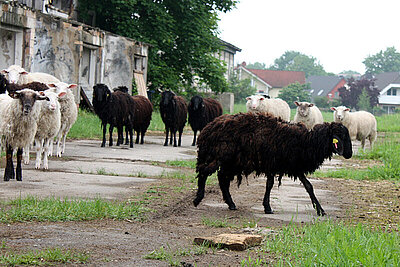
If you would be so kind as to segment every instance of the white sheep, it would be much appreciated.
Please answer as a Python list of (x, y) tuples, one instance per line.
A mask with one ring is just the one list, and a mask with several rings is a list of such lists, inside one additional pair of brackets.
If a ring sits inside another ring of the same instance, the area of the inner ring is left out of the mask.
[(337, 107), (330, 107), (334, 112), (334, 122), (340, 122), (348, 128), (351, 139), (361, 141), (361, 145), (364, 151), (365, 143), (365, 139), (368, 138), (370, 143), (370, 147), (372, 148), (377, 136), (377, 123), (374, 115), (368, 112), (364, 111), (350, 112), (350, 109), (344, 106)]
[(323, 122), (323, 118), (322, 114), (318, 108), (314, 104), (307, 102), (301, 102), (295, 101), (294, 103), (297, 107), (296, 113), (294, 117), (294, 122), (300, 122), (304, 123), (307, 128), (307, 129), (311, 130), (316, 124), (322, 124)]
[(0, 95), (0, 134), (6, 147), (6, 165), (4, 177), (5, 182), (15, 178), (15, 174), (12, 159), (13, 149), (17, 149), (17, 156), (16, 179), (21, 182), (22, 178), (22, 169), (21, 164), (23, 148), (32, 143), (36, 132), (38, 119), (40, 111), (40, 106), (34, 103), (38, 100), (44, 100), (48, 98), (30, 89), (25, 89), (10, 93), (10, 96), (4, 94)]
[[(48, 90), (52, 90), (58, 94), (65, 93), (62, 97), (59, 98), (60, 105), (61, 109), (61, 125), (60, 130), (56, 137), (57, 149), (57, 156), (61, 158), (61, 154), (65, 152), (65, 145), (66, 137), (70, 129), (75, 122), (77, 118), (78, 114), (78, 109), (73, 96), (72, 90), (78, 86), (75, 84), (69, 84), (62, 82), (52, 84), (47, 84), (51, 88)], [(50, 150), (50, 155), (52, 155), (52, 143), (51, 141)]]
[(12, 65), (7, 68), (8, 69), (4, 69), (0, 72), (7, 78), (10, 83), (21, 84), (26, 84), (32, 82), (39, 82), (47, 84), (50, 83), (57, 83), (61, 81), (52, 75), (46, 73), (38, 72), (27, 72), (25, 69), (18, 65)]
[[(35, 168), (40, 169), (41, 164), (41, 160), (42, 154), (44, 155), (43, 160), (43, 168), (48, 170), (48, 159), (50, 143), (54, 138), (60, 130), (61, 122), (61, 117), (60, 104), (57, 98), (59, 98), (66, 94), (63, 92), (58, 95), (54, 92), (48, 90), (39, 93), (47, 97), (48, 97), (48, 101), (41, 102), (41, 107), (37, 125), (37, 130), (34, 138), (36, 146), (36, 163)], [(29, 145), (24, 150), (25, 156), (24, 163), (29, 165)]]
[(278, 98), (274, 99), (267, 98), (263, 95), (253, 95), (246, 98), (247, 101), (246, 106), (247, 112), (266, 112), (285, 121), (290, 121), (290, 108), (288, 104), (283, 100)]

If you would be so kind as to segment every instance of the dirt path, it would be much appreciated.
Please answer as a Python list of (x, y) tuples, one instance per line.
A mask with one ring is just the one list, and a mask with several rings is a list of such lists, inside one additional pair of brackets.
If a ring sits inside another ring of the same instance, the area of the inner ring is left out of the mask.
[[(16, 251), (56, 247), (88, 252), (91, 256), (90, 265), (103, 266), (168, 266), (167, 262), (144, 259), (144, 255), (163, 246), (173, 250), (191, 248), (195, 236), (207, 236), (219, 233), (242, 233), (250, 223), (258, 227), (277, 228), (291, 221), (308, 222), (317, 217), (308, 196), (301, 184), (285, 178), (280, 188), (276, 186), (272, 189), (271, 205), (276, 214), (269, 215), (263, 214), (262, 201), (265, 188), (265, 179), (251, 177), (239, 188), (232, 186), (232, 196), (238, 207), (238, 211), (229, 211), (221, 198), (221, 194), (217, 185), (207, 186), (205, 199), (197, 208), (193, 207), (192, 201), (196, 188), (181, 190), (176, 189), (183, 186), (182, 180), (164, 178), (166, 173), (184, 170), (153, 163), (176, 159), (183, 160), (196, 158), (195, 148), (189, 146), (192, 136), (186, 135), (183, 141), (184, 146), (179, 148), (162, 147), (163, 136), (148, 136), (145, 145), (129, 149), (124, 146), (100, 148), (100, 142), (83, 140), (69, 142), (63, 159), (50, 159), (50, 171), (34, 170), (34, 161), (23, 168), (24, 182), (0, 182), (0, 199), (5, 200), (25, 195), (67, 197), (100, 197), (108, 199), (118, 199), (139, 198), (153, 187), (152, 200), (147, 206), (155, 211), (148, 214), (147, 220), (142, 222), (103, 220), (84, 222), (45, 223), (32, 222), (28, 223), (0, 224), (0, 240)], [(385, 210), (374, 209), (374, 213), (369, 213), (372, 207), (365, 199), (355, 197), (354, 190), (361, 196), (366, 189), (369, 194), (376, 193), (378, 200), (380, 189), (393, 190), (390, 200), (387, 193), (381, 202), (390, 201), (395, 202), (399, 192), (393, 185), (386, 185), (363, 182), (363, 186), (372, 185), (364, 188), (359, 183), (335, 179), (311, 179), (316, 195), (330, 218), (363, 219), (375, 216)], [(183, 261), (200, 266), (238, 266), (249, 254), (258, 257), (255, 251), (236, 252), (221, 250), (216, 250), (204, 255), (179, 257)], [(203, 224), (204, 218), (214, 218), (227, 221), (233, 228), (214, 228)], [(323, 168), (337, 168), (342, 165), (342, 161), (335, 159), (325, 164)]]

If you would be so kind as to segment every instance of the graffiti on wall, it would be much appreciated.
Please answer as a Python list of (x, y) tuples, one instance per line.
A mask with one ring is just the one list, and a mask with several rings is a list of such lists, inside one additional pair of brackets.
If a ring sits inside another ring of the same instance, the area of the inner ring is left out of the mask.
[(36, 29), (34, 43), (34, 51), (31, 72), (45, 72), (53, 75), (65, 82), (73, 82), (74, 73), (75, 61), (73, 55), (74, 53), (68, 45), (70, 43), (68, 36), (65, 32), (52, 30), (49, 32), (45, 27)]

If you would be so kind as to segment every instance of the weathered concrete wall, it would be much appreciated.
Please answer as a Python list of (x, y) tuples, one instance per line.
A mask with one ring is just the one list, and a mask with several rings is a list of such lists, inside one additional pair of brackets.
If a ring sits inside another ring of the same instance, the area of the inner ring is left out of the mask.
[(50, 16), (38, 14), (36, 23), (32, 62), (30, 70), (33, 72), (45, 72), (53, 75), (62, 81), (68, 83), (79, 83), (79, 66), (81, 55), (81, 49), (82, 45), (81, 38), (82, 27), (80, 26), (75, 27), (68, 23), (60, 20), (56, 21)]
[(234, 111), (234, 95), (235, 94), (226, 92), (221, 94), (218, 97), (218, 99), (221, 103), (223, 107), (223, 109), (230, 113), (233, 113)]
[(111, 35), (106, 35), (105, 40), (104, 51), (103, 49), (105, 66), (104, 69), (104, 78), (103, 82), (113, 88), (123, 85), (128, 87), (130, 91), (132, 87), (133, 72), (134, 68), (134, 48), (129, 41), (123, 38), (117, 36)]

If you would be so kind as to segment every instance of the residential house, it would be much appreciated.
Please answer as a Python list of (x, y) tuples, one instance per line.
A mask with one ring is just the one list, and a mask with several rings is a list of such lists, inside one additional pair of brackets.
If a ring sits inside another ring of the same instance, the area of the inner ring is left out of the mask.
[(284, 71), (272, 70), (254, 69), (250, 69), (246, 68), (246, 63), (244, 62), (236, 68), (239, 79), (241, 80), (249, 78), (252, 86), (256, 87), (258, 93), (265, 93), (274, 98), (278, 97), (281, 89), (293, 83), (299, 82), (301, 84), (305, 84), (305, 73), (300, 71)]
[(45, 72), (51, 74), (65, 82), (78, 84), (81, 89), (74, 92), (78, 104), (82, 93), (90, 101), (92, 97), (92, 86), (97, 83), (104, 83), (113, 88), (124, 84), (130, 91), (134, 80), (141, 95), (146, 95), (147, 56), (149, 45), (86, 25), (73, 19), (76, 0), (32, 0), (4, 1), (0, 0), (0, 69), (4, 69), (11, 65), (16, 64), (20, 65), (28, 71), (33, 72)]
[(372, 78), (376, 78), (375, 83), (380, 92), (378, 102), (380, 107), (384, 109), (386, 113), (390, 114), (394, 112), (395, 109), (400, 107), (400, 72), (388, 72), (386, 73), (374, 74)]
[(221, 44), (222, 48), (219, 52), (215, 54), (215, 57), (219, 59), (224, 62), (225, 62), (227, 68), (227, 72), (225, 74), (226, 79), (229, 80), (229, 79), (233, 73), (234, 67), (234, 56), (237, 52), (241, 52), (241, 49), (235, 46), (234, 45), (220, 39)]
[(344, 86), (345, 86), (346, 82), (345, 78), (340, 76), (311, 76), (306, 79), (306, 82), (310, 83), (311, 90), (310, 91), (312, 101), (314, 101), (315, 97), (325, 97), (329, 100), (337, 99), (339, 98), (339, 94), (338, 89)]

